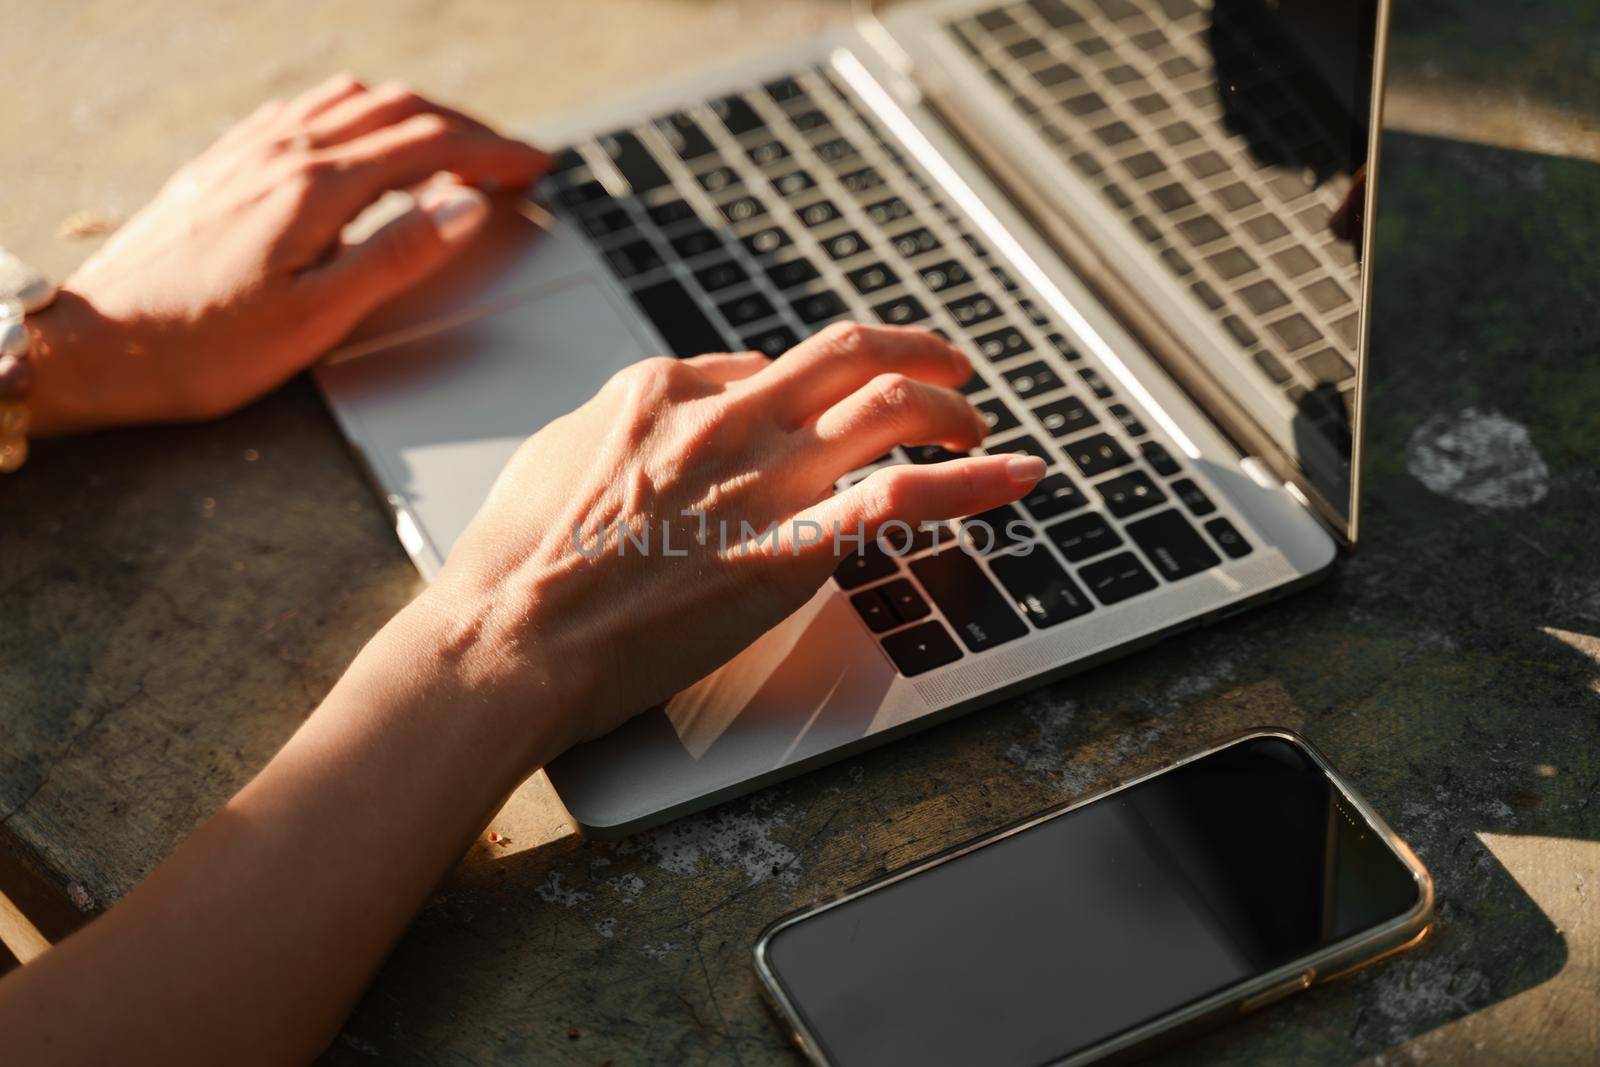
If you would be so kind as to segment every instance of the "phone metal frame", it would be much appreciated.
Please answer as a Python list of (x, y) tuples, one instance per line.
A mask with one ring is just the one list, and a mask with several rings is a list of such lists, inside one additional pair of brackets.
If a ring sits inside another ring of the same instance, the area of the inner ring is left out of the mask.
[(815, 1065), (832, 1065), (766, 958), (769, 944), (779, 932), (820, 913), (1095, 802), (1233, 746), (1257, 739), (1275, 738), (1299, 747), (1328, 778), (1349, 808), (1357, 812), (1411, 873), (1418, 889), (1418, 902), (1403, 915), (1315, 952), (1238, 983), (1059, 1060), (1050, 1061), (1052, 1067), (1072, 1067), (1138, 1051), (1162, 1041), (1174, 1041), (1209, 1028), (1316, 984), (1335, 980), (1421, 943), (1432, 928), (1434, 901), (1433, 880), (1417, 856), (1309, 741), (1289, 729), (1270, 727), (1249, 730), (1218, 741), (1171, 764), (1088, 797), (1057, 806), (961, 844), (844, 893), (833, 900), (798, 911), (775, 921), (762, 933), (753, 950), (753, 961), (769, 1006), (791, 1030), (794, 1043)]

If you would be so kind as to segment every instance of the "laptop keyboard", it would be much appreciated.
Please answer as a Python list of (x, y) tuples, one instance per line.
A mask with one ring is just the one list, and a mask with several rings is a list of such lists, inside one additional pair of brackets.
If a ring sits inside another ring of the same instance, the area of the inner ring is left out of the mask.
[[(1190, 0), (1028, 0), (977, 12), (947, 26), (1013, 107), (1157, 254), (1168, 271), (1240, 346), (1257, 368), (1328, 435), (1346, 440), (1355, 380), (1359, 270), (1352, 246), (1329, 233), (1328, 223), (1350, 182), (1345, 178), (1319, 183), (1309, 170), (1257, 164), (1245, 134), (1234, 130), (1252, 100), (1271, 116), (1256, 116), (1249, 139), (1289, 149), (1281, 154), (1328, 169), (1341, 154), (1327, 131), (1296, 103), (1287, 53), (1260, 39), (1248, 23)], [(1233, 87), (1241, 111), (1225, 120), (1212, 72), (1229, 54), (1248, 57), (1252, 83)]]
[[(555, 210), (590, 235), (617, 278), (677, 355), (753, 348), (776, 359), (801, 339), (839, 318), (921, 326), (938, 332), (982, 358), (965, 390), (992, 427), (984, 452), (1023, 451), (1045, 459), (1050, 473), (1020, 505), (914, 533), (915, 551), (892, 554), (874, 543), (841, 562), (834, 579), (901, 673), (914, 676), (1080, 617), (1251, 553), (1251, 542), (1215, 506), (1165, 441), (1073, 345), (1044, 308), (1003, 266), (985, 241), (827, 68), (815, 68), (581, 143), (562, 153), (542, 191)], [(953, 455), (936, 445), (898, 449), (844, 480), (846, 485), (884, 464), (937, 462)]]

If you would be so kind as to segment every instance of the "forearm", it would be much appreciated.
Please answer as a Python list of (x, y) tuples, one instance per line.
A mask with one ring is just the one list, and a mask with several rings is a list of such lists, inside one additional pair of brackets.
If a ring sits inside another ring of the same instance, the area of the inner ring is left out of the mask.
[(20, 1062), (285, 1062), (307, 1060), (329, 1040), (375, 969), (427, 895), (522, 777), (558, 747), (554, 707), (522, 707), (496, 697), (469, 642), (449, 641), (427, 602), (407, 609), (365, 649), (330, 696), (260, 774), (110, 914), (0, 984), (0, 1028), (8, 1055)]

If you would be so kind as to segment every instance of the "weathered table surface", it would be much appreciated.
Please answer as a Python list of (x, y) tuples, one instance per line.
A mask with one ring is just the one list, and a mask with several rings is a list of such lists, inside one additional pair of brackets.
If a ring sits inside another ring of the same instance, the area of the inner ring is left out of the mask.
[[(1392, 126), (1449, 134), (1390, 133), (1384, 148), (1366, 527), (1361, 553), (1315, 591), (702, 815), (615, 845), (578, 840), (540, 778), (523, 789), (494, 824), (508, 842), (476, 844), (420, 916), (327, 1056), (329, 1062), (783, 1063), (793, 1057), (759, 1007), (747, 947), (771, 918), (1014, 817), (1158, 765), (1223, 733), (1269, 722), (1312, 736), (1416, 847), (1438, 880), (1441, 925), (1425, 950), (1258, 1015), (1172, 1054), (1172, 1060), (1215, 1063), (1592, 1063), (1600, 1058), (1600, 618), (1600, 172), (1595, 72), (1597, 15), (1576, 1), (1518, 11), (1457, 0), (1397, 12)], [(226, 422), (44, 444), (21, 476), (0, 480), (0, 848), (19, 873), (91, 910), (113, 903), (268, 758), (315, 704), (366, 636), (417, 589), (417, 581), (316, 394), (301, 381)], [(55, 231), (73, 211), (131, 211), (167, 172), (255, 102), (340, 68), (399, 78), (511, 122), (786, 37), (847, 14), (845, 3), (704, 2), (537, 5), (340, 2), (250, 5), (194, 0), (131, 18), (124, 4), (37, 5), (11, 13), (0, 51), (8, 85), (0, 125), (7, 151), (0, 235), (28, 258), (62, 272), (88, 249)], [(1450, 493), (1434, 492), (1452, 457), (1484, 450), (1471, 431), (1529, 429), (1531, 449), (1506, 448), (1503, 472)]]

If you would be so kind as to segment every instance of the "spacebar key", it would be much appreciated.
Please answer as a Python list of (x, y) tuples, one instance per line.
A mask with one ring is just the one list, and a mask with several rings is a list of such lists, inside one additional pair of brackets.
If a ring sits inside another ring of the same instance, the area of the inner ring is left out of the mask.
[(957, 548), (927, 556), (911, 564), (911, 570), (930, 595), (965, 645), (974, 652), (982, 651), (1027, 634), (1027, 627), (972, 557)]
[(700, 308), (683, 285), (675, 281), (667, 281), (633, 291), (631, 295), (662, 336), (673, 354), (682, 357), (729, 350), (729, 344)]

